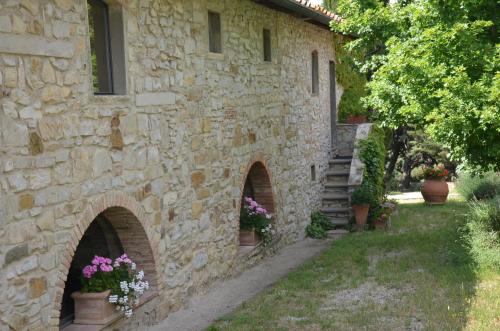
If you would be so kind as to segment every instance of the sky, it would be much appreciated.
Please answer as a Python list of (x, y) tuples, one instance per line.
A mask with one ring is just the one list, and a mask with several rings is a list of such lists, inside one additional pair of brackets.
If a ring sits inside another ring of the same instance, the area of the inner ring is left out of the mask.
[(321, 5), (323, 1), (324, 0), (310, 0), (310, 2), (314, 5)]

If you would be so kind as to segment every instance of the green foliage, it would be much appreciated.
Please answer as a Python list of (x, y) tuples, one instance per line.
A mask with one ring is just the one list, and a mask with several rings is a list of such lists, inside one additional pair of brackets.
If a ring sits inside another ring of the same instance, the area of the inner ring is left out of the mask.
[(354, 190), (351, 196), (351, 202), (353, 205), (372, 204), (373, 198), (373, 189), (370, 184), (366, 183), (364, 183)]
[(367, 113), (360, 100), (367, 95), (366, 86), (367, 82), (366, 75), (357, 70), (354, 59), (359, 56), (345, 47), (343, 39), (339, 36), (334, 36), (334, 45), (336, 57), (336, 81), (343, 87), (344, 91), (339, 103), (339, 121), (344, 122), (349, 115), (362, 115)]
[(365, 186), (371, 190), (373, 197), (370, 204), (374, 209), (382, 201), (384, 193), (384, 180), (385, 150), (385, 134), (383, 130), (374, 124), (370, 133), (367, 138), (359, 142), (359, 150), (360, 148), (359, 156), (364, 165), (364, 169), (362, 186)]
[(468, 173), (461, 174), (457, 182), (457, 190), (465, 199), (469, 200), (473, 200), (475, 199), (480, 200), (492, 198), (500, 193), (500, 174), (493, 172), (490, 172), (480, 175)]
[(466, 238), (468, 242), (471, 254), (481, 267), (500, 271), (500, 196), (489, 200), (477, 201), (470, 202), (470, 211), (468, 215), (468, 221), (465, 227), (467, 231)]
[(366, 55), (354, 60), (362, 72), (368, 72), (371, 79), (368, 85), (369, 94), (365, 101), (365, 107), (376, 109), (378, 119), (383, 126), (394, 128), (407, 125), (423, 129), (429, 136), (450, 150), (451, 159), (464, 161), (471, 167), (500, 169), (500, 85), (500, 51), (497, 34), (497, 0), (463, 0), (451, 1), (427, 0), (399, 1), (390, 5), (388, 1), (376, 0), (338, 0), (335, 10), (346, 19), (340, 23), (332, 22), (334, 31), (359, 37), (348, 43), (347, 48)]
[(306, 228), (306, 233), (308, 237), (315, 238), (319, 239), (327, 237), (327, 231), (333, 229), (333, 226), (330, 221), (326, 215), (318, 211), (311, 213), (311, 223)]

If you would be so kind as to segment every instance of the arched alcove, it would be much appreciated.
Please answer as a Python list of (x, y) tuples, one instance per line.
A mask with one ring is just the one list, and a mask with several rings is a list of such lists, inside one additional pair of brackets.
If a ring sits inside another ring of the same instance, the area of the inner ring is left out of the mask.
[(57, 321), (52, 320), (51, 325), (58, 323), (60, 328), (71, 323), (73, 314), (73, 302), (70, 295), (81, 288), (80, 277), (82, 268), (91, 262), (94, 255), (100, 255), (115, 258), (125, 253), (136, 263), (139, 270), (144, 270), (146, 280), (150, 283), (150, 288), (140, 300), (145, 303), (158, 293), (160, 285), (157, 280), (158, 274), (155, 262), (158, 244), (150, 226), (146, 227), (147, 222), (141, 206), (133, 198), (118, 192), (113, 192), (102, 196), (89, 205), (74, 229), (73, 240), (68, 244), (64, 253), (63, 262), (59, 267), (60, 276), (63, 281), (57, 283), (54, 296), (54, 310), (60, 314), (51, 317)]
[[(244, 182), (240, 203), (240, 212), (244, 205), (244, 197), (250, 197), (255, 201), (264, 207), (267, 211), (273, 215), (272, 221), (275, 223), (276, 219), (275, 210), (275, 205), (271, 180), (270, 174), (264, 162), (260, 161), (254, 161), (248, 169)], [(242, 245), (241, 236), (240, 237), (240, 245)]]

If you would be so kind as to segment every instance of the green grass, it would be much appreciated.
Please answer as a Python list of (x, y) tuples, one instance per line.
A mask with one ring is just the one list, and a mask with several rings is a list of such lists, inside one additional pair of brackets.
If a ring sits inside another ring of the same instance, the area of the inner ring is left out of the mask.
[(351, 234), (333, 243), (329, 249), (253, 299), (245, 303), (233, 313), (219, 319), (209, 330), (422, 330), (491, 330), (500, 328), (500, 275), (478, 270), (463, 244), (461, 231), (467, 207), (462, 201), (452, 201), (443, 206), (427, 206), (421, 203), (400, 205), (393, 221), (392, 230), (385, 232), (368, 232)]

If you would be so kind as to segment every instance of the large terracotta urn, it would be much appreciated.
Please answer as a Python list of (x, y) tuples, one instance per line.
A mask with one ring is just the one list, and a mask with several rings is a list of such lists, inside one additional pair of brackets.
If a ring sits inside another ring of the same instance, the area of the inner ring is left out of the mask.
[(96, 293), (89, 293), (75, 292), (70, 295), (74, 299), (75, 305), (75, 316), (73, 324), (98, 325), (105, 325), (112, 321), (115, 317), (115, 306), (107, 301), (110, 294), (110, 290)]
[(256, 246), (259, 242), (259, 237), (255, 230), (248, 230), (240, 229), (240, 246)]
[(421, 189), (421, 193), (426, 203), (436, 205), (441, 205), (446, 202), (449, 191), (448, 185), (446, 181), (430, 179), (426, 179), (423, 183)]
[(369, 208), (370, 204), (360, 204), (358, 205), (352, 205), (352, 209), (356, 220), (356, 224), (359, 226), (363, 226), (366, 224), (368, 215)]

